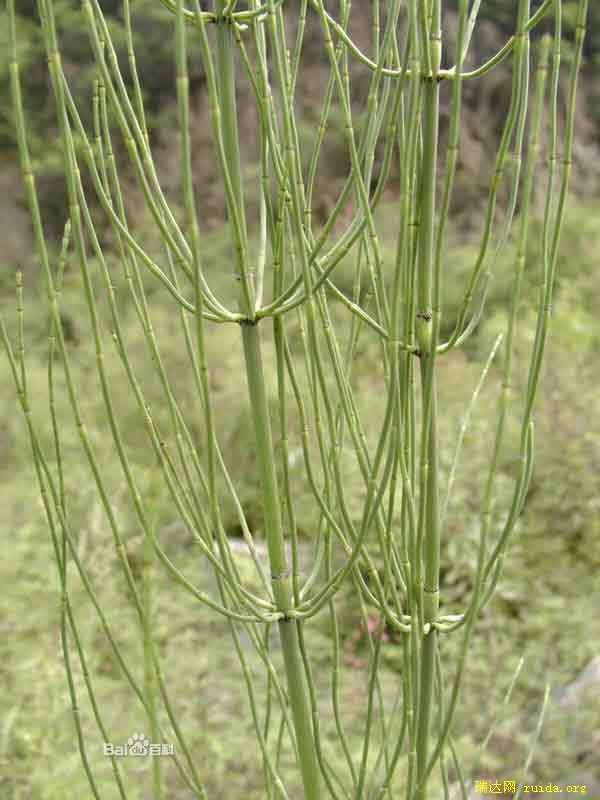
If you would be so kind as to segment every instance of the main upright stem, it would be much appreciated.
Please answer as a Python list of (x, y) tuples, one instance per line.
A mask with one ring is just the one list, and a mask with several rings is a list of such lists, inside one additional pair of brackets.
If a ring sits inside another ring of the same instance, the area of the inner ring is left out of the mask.
[[(259, 329), (259, 324), (248, 323), (241, 325), (251, 408), (253, 412), (258, 462), (262, 485), (265, 523), (274, 597), (279, 610), (286, 615), (293, 605), (292, 581), (284, 546), (283, 529), (279, 491), (276, 477), (273, 446), (263, 370)], [(279, 623), (279, 630), (284, 660), (289, 698), (296, 736), (298, 752), (306, 800), (317, 800), (319, 796), (319, 774), (306, 684), (299, 643), (298, 627), (301, 623), (285, 615)]]
[[(293, 606), (292, 578), (285, 549), (280, 496), (275, 467), (275, 459), (261, 351), (260, 322), (255, 319), (255, 308), (249, 303), (255, 294), (248, 274), (247, 253), (236, 248), (236, 258), (240, 281), (240, 307), (246, 318), (241, 327), (250, 405), (253, 419), (258, 465), (262, 490), (265, 531), (269, 556), (273, 594), (278, 610), (285, 615), (278, 623), (290, 705), (296, 738), (298, 756), (306, 800), (320, 800), (320, 773), (317, 761), (308, 691), (299, 640), (299, 621), (287, 615)], [(227, 157), (227, 167), (234, 191), (239, 217), (244, 225), (243, 193), (235, 96), (235, 84), (231, 26), (223, 19), (218, 25), (217, 38), (219, 101), (224, 149)], [(225, 6), (224, 0), (216, 0), (216, 11), (220, 14)], [(253, 289), (250, 293), (244, 292), (241, 285), (245, 283)]]
[(425, 81), (423, 115), (423, 156), (420, 189), (420, 217), (418, 251), (418, 307), (416, 327), (420, 356), (422, 395), (421, 469), (422, 519), (419, 526), (423, 531), (423, 548), (416, 556), (423, 559), (423, 577), (422, 586), (417, 587), (421, 601), (424, 629), (421, 633), (420, 672), (416, 738), (416, 783), (415, 800), (425, 800), (427, 793), (427, 771), (437, 644), (437, 632), (432, 624), (438, 616), (439, 590), (440, 541), (438, 495), (437, 406), (435, 368), (440, 309), (439, 304), (439, 275), (435, 274), (436, 265), (434, 255), (435, 225), (435, 203), (439, 115), (439, 87), (437, 76), (441, 59), (440, 0), (434, 0), (430, 32), (430, 59), (422, 59), (422, 63), (431, 62), (431, 73), (422, 76)]

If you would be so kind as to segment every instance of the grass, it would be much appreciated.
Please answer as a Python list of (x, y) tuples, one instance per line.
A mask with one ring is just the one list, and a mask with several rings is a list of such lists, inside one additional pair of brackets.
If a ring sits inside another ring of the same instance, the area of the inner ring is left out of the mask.
[[(567, 216), (551, 343), (536, 414), (537, 454), (535, 473), (498, 593), (477, 625), (454, 731), (468, 777), (520, 778), (547, 678), (557, 687), (570, 681), (598, 651), (600, 620), (592, 585), (600, 563), (597, 478), (600, 447), (597, 347), (600, 328), (594, 317), (600, 301), (594, 258), (600, 244), (600, 215), (596, 206), (574, 206)], [(69, 800), (89, 795), (74, 736), (59, 644), (59, 586), (23, 424), (16, 407), (6, 359), (1, 358), (0, 378), (6, 388), (0, 401), (0, 472), (4, 501), (0, 527), (8, 557), (0, 563), (2, 636), (0, 640), (0, 687), (6, 699), (0, 736), (0, 797), (10, 800)], [(160, 573), (156, 577), (156, 633), (169, 686), (210, 797), (261, 799), (262, 767), (250, 719), (243, 681), (226, 623), (191, 600)], [(143, 675), (142, 640), (127, 601), (110, 538), (65, 402), (59, 411), (65, 433), (68, 501), (80, 551), (137, 678)], [(483, 475), (493, 430), (497, 375), (492, 365), (467, 433), (442, 543), (442, 602), (447, 613), (459, 612), (471, 587)], [(241, 372), (242, 354), (236, 329), (215, 325), (207, 341), (219, 436), (254, 531), (260, 539), (262, 522), (246, 390), (230, 380)], [(127, 534), (128, 555), (135, 575), (142, 577), (143, 542), (114, 460), (97, 382), (77, 270), (66, 275), (63, 306), (73, 334), (70, 344), (77, 383), (84, 388), (84, 411), (118, 518)], [(497, 265), (485, 320), (464, 351), (453, 352), (440, 361), (442, 499), (465, 404), (479, 378), (504, 312), (510, 277), (508, 262)], [(154, 521), (169, 555), (202, 589), (213, 590), (212, 578), (155, 481), (155, 464), (132, 398), (117, 391), (118, 410), (140, 488), (154, 494)], [(70, 582), (93, 677), (114, 744), (148, 728), (127, 689), (74, 571)], [(600, 722), (591, 707), (576, 719), (576, 735), (566, 736), (560, 710), (552, 705), (529, 776), (542, 783), (562, 781), (577, 768), (592, 769), (590, 743)], [(355, 597), (349, 592), (343, 597), (343, 706), (353, 755), (360, 753), (368, 656)], [(25, 277), (27, 352), (34, 412), (44, 419), (46, 398), (45, 350), (49, 319), (35, 275)], [(195, 403), (171, 302), (160, 289), (153, 295), (153, 321), (168, 370), (185, 410), (192, 411)], [(376, 341), (365, 331), (355, 369), (358, 402), (374, 425), (381, 416), (383, 380)], [(132, 308), (123, 300), (123, 322), (133, 362), (160, 425), (169, 423)], [(105, 797), (117, 797), (109, 765), (95, 733), (80, 668), (76, 673), (84, 726), (90, 737), (90, 757)], [(471, 243), (456, 236), (447, 258), (446, 291), (454, 304), (461, 300), (455, 288), (473, 254)], [(521, 381), (532, 334), (531, 323), (536, 284), (534, 276), (526, 283), (515, 375)], [(317, 514), (299, 468), (295, 478), (298, 524), (307, 551)], [(327, 676), (328, 625), (322, 614), (307, 627), (315, 674)], [(400, 642), (390, 637), (384, 646), (383, 693), (391, 704), (398, 681)], [(223, 236), (210, 237), (206, 255), (213, 286), (233, 292), (232, 277), (222, 271)], [(123, 759), (123, 769), (132, 782), (131, 798), (147, 798), (151, 781), (148, 759)], [(340, 769), (343, 761), (330, 719), (323, 718), (323, 739)], [(358, 517), (365, 492), (359, 477), (349, 467), (344, 474), (349, 485), (357, 484), (351, 511)], [(182, 800), (189, 796), (167, 762), (167, 797)], [(507, 450), (503, 458), (500, 486), (509, 494), (516, 469)], [(501, 700), (522, 655), (527, 659), (510, 701), (504, 709)], [(3, 313), (12, 318), (13, 296), (4, 278), (0, 298)], [(498, 709), (501, 717), (484, 755), (477, 749)], [(446, 634), (441, 643), (451, 665), (461, 639)], [(295, 797), (293, 754), (284, 749), (281, 759)], [(126, 385), (116, 357), (106, 363), (114, 386)], [(229, 536), (239, 535), (233, 508), (225, 507)], [(336, 281), (345, 290), (352, 268), (341, 263)], [(267, 376), (272, 372), (274, 355), (268, 338), (265, 349)], [(291, 420), (290, 452), (298, 445), (298, 420)], [(394, 228), (394, 211), (384, 207), (382, 224)], [(345, 325), (346, 314), (340, 306), (338, 324)], [(402, 786), (403, 767), (399, 767), (396, 786)], [(440, 786), (432, 781), (432, 798)]]

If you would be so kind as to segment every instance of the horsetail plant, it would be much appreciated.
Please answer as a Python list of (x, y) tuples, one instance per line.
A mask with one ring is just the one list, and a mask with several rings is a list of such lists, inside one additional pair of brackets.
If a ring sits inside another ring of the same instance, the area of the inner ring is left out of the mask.
[[(446, 753), (461, 776), (451, 732), (471, 636), (479, 614), (491, 599), (532, 477), (534, 443), (534, 406), (546, 342), (572, 155), (576, 92), (588, 3), (579, 0), (562, 129), (559, 123), (563, 0), (544, 0), (534, 12), (529, 0), (517, 0), (514, 36), (480, 67), (466, 69), (482, 0), (460, 0), (454, 45), (445, 46), (446, 11), (441, 0), (327, 4), (320, 0), (251, 0), (240, 9), (236, 0), (216, 0), (208, 10), (197, 0), (160, 0), (173, 16), (182, 203), (169, 202), (158, 175), (135, 57), (131, 0), (123, 0), (127, 78), (99, 0), (81, 1), (94, 67), (90, 112), (82, 113), (63, 67), (53, 0), (37, 0), (60, 136), (69, 207), (57, 269), (43, 229), (21, 90), (15, 0), (7, 0), (11, 52), (10, 79), (21, 168), (51, 315), (48, 358), (50, 448), (33, 409), (26, 365), (23, 281), (18, 275), (16, 348), (2, 320), (2, 336), (30, 439), (34, 464), (57, 564), (61, 593), (61, 642), (79, 750), (92, 795), (102, 798), (73, 676), (73, 660), (79, 661), (95, 723), (103, 742), (112, 740), (86, 655), (69, 584), (77, 571), (125, 680), (147, 716), (153, 740), (174, 740), (173, 763), (191, 797), (207, 798), (204, 759), (191, 751), (162, 667), (153, 618), (157, 570), (165, 570), (172, 584), (227, 620), (245, 680), (267, 798), (290, 798), (281, 767), (284, 741), (292, 743), (306, 800), (399, 797), (421, 800), (435, 796), (428, 779), (438, 767), (447, 797)], [(459, 158), (463, 83), (483, 78), (503, 63), (510, 63), (511, 93), (492, 173), (477, 256), (468, 274), (461, 306), (445, 338), (445, 244)], [(494, 441), (485, 482), (472, 594), (461, 613), (440, 613), (440, 550), (449, 498), (471, 409), (499, 352), (501, 381)], [(79, 548), (68, 496), (69, 460), (56, 407), (57, 373), (63, 372), (68, 403), (143, 636), (144, 677), (141, 683), (125, 657)], [(144, 538), (144, 581), (141, 590), (126, 552), (126, 537), (98, 459), (61, 321), (63, 274), (69, 261), (80, 269), (106, 420), (130, 504)], [(440, 456), (438, 366), (447, 354), (465, 344), (482, 318), (494, 263), (513, 235), (517, 246), (506, 331), (496, 339), (465, 416), (445, 490)], [(207, 338), (215, 326), (238, 326), (243, 353), (268, 561), (260, 554), (218, 432), (218, 418), (228, 410), (216, 407)], [(189, 60), (201, 60), (230, 243), (225, 269), (235, 275), (236, 303), (212, 289), (192, 170)], [(508, 510), (495, 507), (507, 413), (515, 387), (513, 359), (523, 279), (538, 183), (545, 193), (536, 327), (523, 403), (516, 475)], [(356, 593), (367, 634), (369, 661), (362, 749), (353, 753), (342, 718), (339, 597), (346, 584)], [(191, 413), (181, 402), (152, 323), (153, 290), (167, 293), (178, 322), (198, 407)], [(162, 491), (214, 573), (215, 594), (209, 594), (168, 554), (152, 509)], [(329, 72), (312, 147), (305, 146), (298, 97), (309, 20), (317, 23)], [(146, 490), (131, 455), (106, 363), (117, 357), (157, 460), (151, 490)], [(385, 403), (376, 438), (367, 435), (352, 366), (365, 336), (375, 338), (384, 372)], [(346, 770), (335, 769), (322, 733), (324, 709), (310, 644), (310, 627), (317, 617), (328, 618), (331, 647), (331, 699), (337, 742)], [(319, 167), (336, 114), (341, 115), (349, 168), (339, 195), (321, 225), (315, 217)], [(157, 422), (126, 339), (120, 300), (131, 301), (155, 370), (170, 423)], [(308, 568), (301, 561), (290, 439), (293, 419), (299, 421), (299, 453), (317, 517)], [(240, 85), (250, 92), (255, 112), (259, 176), (250, 199), (236, 101)], [(160, 242), (162, 256), (155, 256), (133, 224), (120, 177), (127, 158)], [(399, 175), (395, 256), (392, 264), (382, 247), (377, 211), (396, 161)], [(402, 664), (396, 702), (387, 707), (379, 674), (386, 629), (400, 639)], [(224, 521), (224, 490), (233, 504), (254, 570), (252, 581), (240, 571)], [(462, 637), (449, 695), (445, 693), (440, 636)], [(369, 12), (372, 23), (371, 51), (359, 48), (351, 33), (354, 17)], [(344, 478), (350, 460), (364, 487), (358, 514)], [(110, 227), (122, 274), (116, 275), (99, 230), (100, 219)], [(109, 757), (119, 798), (132, 797), (121, 761)], [(444, 156), (440, 142), (440, 93), (451, 88)], [(248, 641), (267, 680), (264, 709), (260, 707), (257, 678), (248, 656)], [(164, 769), (153, 761), (152, 797), (168, 798)], [(353, 291), (345, 292), (335, 280), (341, 263), (354, 263)], [(275, 374), (265, 370), (265, 340), (274, 345)], [(284, 666), (279, 668), (270, 634), (275, 623)], [(354, 81), (369, 86), (358, 111)], [(542, 20), (552, 32), (529, 42)], [(99, 311), (101, 292), (108, 303), (109, 323)], [(335, 325), (341, 303), (349, 325)], [(258, 203), (256, 226), (249, 208)]]

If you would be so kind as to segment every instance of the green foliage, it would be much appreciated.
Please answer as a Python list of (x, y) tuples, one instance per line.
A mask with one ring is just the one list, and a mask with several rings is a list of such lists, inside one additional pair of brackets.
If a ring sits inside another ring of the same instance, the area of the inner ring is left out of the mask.
[[(166, 104), (172, 101), (174, 76), (172, 22), (171, 16), (165, 8), (152, 0), (136, 0), (133, 12), (135, 21), (134, 36), (137, 66), (144, 89), (144, 98), (152, 124)], [(36, 0), (17, 3), (17, 20), (23, 91), (26, 99), (32, 151), (39, 159), (45, 159), (52, 131), (56, 138), (58, 134), (53, 105), (47, 101), (50, 88), (45, 50), (37, 15)], [(63, 60), (75, 99), (79, 106), (85, 123), (90, 126), (92, 113), (90, 88), (98, 70), (90, 60), (90, 46), (88, 34), (78, 0), (55, 0), (54, 7)], [(8, 79), (8, 26), (4, 12), (0, 35), (0, 149), (16, 144)], [(132, 90), (131, 74), (128, 68), (125, 36), (122, 23), (122, 0), (105, 0), (101, 4), (107, 14), (111, 35), (122, 67), (127, 88)], [(193, 80), (201, 80), (201, 73), (193, 73)]]
[[(564, 121), (558, 118), (559, 48), (542, 39), (528, 114), (531, 69), (526, 0), (519, 2), (518, 31), (507, 52), (512, 69), (510, 98), (475, 253), (467, 247), (459, 297), (444, 291), (452, 267), (446, 255), (461, 122), (462, 72), (442, 69), (442, 1), (411, 5), (408, 41), (398, 38), (399, 0), (394, 0), (376, 53), (384, 72), (348, 41), (348, 21), (335, 22), (320, 1), (313, 8), (323, 29), (331, 84), (320, 118), (335, 141), (342, 130), (347, 151), (346, 183), (323, 232), (311, 215), (317, 173), (302, 174), (306, 134), (298, 136), (295, 75), (303, 71), (302, 22), (292, 51), (282, 6), (244, 12), (221, 0), (213, 12), (174, 6), (181, 206), (161, 189), (133, 64), (120, 64), (128, 26), (114, 37), (98, 3), (82, 3), (96, 64), (92, 71), (69, 69), (82, 58), (83, 38), (69, 21), (69, 4), (43, 0), (42, 25), (60, 134), (69, 210), (59, 257), (48, 247), (40, 217), (19, 84), (14, 0), (9, 0), (14, 111), (21, 163), (51, 318), (33, 320), (49, 333), (46, 371), (31, 357), (21, 279), (18, 275), (14, 330), (0, 330), (27, 430), (58, 574), (61, 643), (82, 766), (95, 797), (99, 798), (89, 717), (79, 713), (80, 697), (88, 698), (99, 738), (121, 731), (99, 699), (105, 677), (119, 677), (153, 736), (176, 740), (173, 777), (202, 800), (211, 786), (190, 748), (187, 696), (163, 680), (173, 613), (195, 604), (229, 630), (249, 700), (255, 753), (261, 752), (266, 796), (289, 796), (301, 782), (305, 799), (390, 796), (403, 785), (408, 800), (424, 800), (447, 783), (446, 754), (455, 758), (452, 733), (475, 624), (500, 599), (496, 585), (534, 489), (534, 410), (545, 352), (572, 153), (581, 38), (576, 37), (565, 76), (568, 100)], [(193, 177), (188, 60), (188, 30), (197, 35), (206, 77), (218, 171), (225, 193), (228, 247), (217, 261), (235, 279), (234, 291), (222, 292), (204, 248)], [(247, 214), (235, 54), (253, 88), (260, 167), (254, 201), (260, 208), (256, 233)], [(542, 121), (550, 127), (549, 192), (536, 233), (541, 257), (535, 301), (527, 303), (533, 190)], [(86, 508), (70, 472), (82, 465), (103, 523), (105, 565), (119, 565), (118, 578), (108, 586), (81, 530)], [(363, 634), (367, 654), (359, 732), (344, 732), (352, 709), (339, 706), (341, 655), (352, 665)], [(157, 253), (123, 202), (124, 173), (112, 155), (117, 127), (153, 227)], [(497, 248), (505, 249), (510, 285), (503, 302), (490, 303), (476, 348), (463, 347), (478, 325)], [(401, 167), (395, 231), (387, 242), (375, 214), (397, 150)], [(438, 198), (440, 83), (452, 85), (444, 193)], [(368, 68), (368, 89), (362, 114), (354, 109), (345, 46)], [(455, 512), (455, 469), (462, 455), (481, 485)], [(454, 363), (481, 375), (470, 398), (450, 381)], [(341, 634), (339, 613), (354, 593), (360, 635)], [(335, 285), (335, 265), (348, 257), (354, 262), (351, 291)], [(162, 800), (167, 780), (158, 762), (152, 762), (152, 796)], [(461, 0), (458, 54), (466, 50), (468, 0)], [(252, 571), (239, 567), (235, 539), (241, 532)], [(446, 637), (453, 656), (452, 691), (446, 694)], [(481, 391), (488, 415), (477, 430), (476, 405)], [(460, 407), (464, 409), (454, 448), (447, 448)], [(501, 320), (506, 340), (496, 335), (491, 351), (486, 339)], [(165, 507), (185, 536), (178, 547)], [(396, 66), (405, 46), (410, 79)], [(553, 134), (565, 122), (560, 160)], [(109, 764), (119, 787), (124, 776), (114, 757)], [(509, 201), (503, 217), (498, 212), (501, 184)], [(217, 733), (213, 750), (232, 755)], [(504, 248), (515, 220), (515, 248)], [(89, 125), (89, 92), (93, 91), (95, 113)], [(400, 659), (384, 651), (400, 643)], [(365, 353), (373, 365), (354, 368)], [(287, 758), (297, 766), (288, 784)], [(91, 193), (104, 209), (101, 216), (91, 204)], [(579, 25), (588, 3), (578, 0)], [(128, 68), (133, 90), (122, 86)]]

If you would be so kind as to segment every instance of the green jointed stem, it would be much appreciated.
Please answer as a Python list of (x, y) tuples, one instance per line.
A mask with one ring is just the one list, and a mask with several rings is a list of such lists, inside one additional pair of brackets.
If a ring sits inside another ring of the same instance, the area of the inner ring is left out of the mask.
[(421, 508), (425, 518), (419, 523), (423, 530), (423, 585), (417, 587), (421, 598), (423, 623), (426, 627), (422, 633), (419, 693), (416, 740), (416, 799), (425, 800), (427, 793), (425, 774), (428, 755), (438, 632), (431, 625), (438, 616), (440, 545), (438, 494), (437, 409), (435, 366), (440, 308), (433, 306), (435, 218), (436, 210), (435, 196), (437, 168), (439, 101), (439, 85), (437, 78), (441, 57), (441, 12), (439, 0), (434, 0), (432, 8), (433, 14), (430, 33), (431, 74), (424, 74), (423, 107), (423, 158), (420, 192), (420, 220), (418, 250), (418, 305), (416, 330), (420, 353), (423, 412), (421, 442)]
[[(242, 285), (240, 303), (241, 309), (248, 315), (248, 321), (241, 324), (248, 390), (254, 425), (257, 458), (261, 482), (265, 525), (273, 592), (277, 609), (285, 615), (278, 624), (287, 680), (287, 687), (296, 737), (297, 751), (307, 800), (318, 800), (320, 781), (305, 674), (300, 651), (297, 626), (303, 623), (286, 616), (293, 606), (293, 584), (285, 550), (280, 494), (275, 469), (275, 460), (261, 349), (260, 323), (254, 321), (254, 298), (248, 272), (247, 251), (243, 251), (237, 241), (236, 262)], [(229, 25), (220, 22), (217, 31), (217, 53), (219, 98), (223, 135), (223, 143), (237, 206), (236, 210), (242, 222), (243, 241), (245, 245), (245, 221), (235, 95), (235, 85), (232, 47), (233, 35)], [(216, 13), (222, 13), (224, 6), (223, 0), (217, 0)]]
[[(279, 492), (277, 483), (270, 420), (260, 346), (259, 325), (247, 323), (241, 326), (244, 349), (248, 387), (255, 429), (257, 456), (262, 485), (265, 525), (274, 596), (278, 609), (285, 614), (293, 608), (292, 580), (286, 557)], [(279, 628), (299, 757), (306, 797), (311, 800), (319, 797), (319, 771), (316, 759), (306, 683), (299, 647), (297, 625), (302, 624), (286, 616), (279, 623)]]

